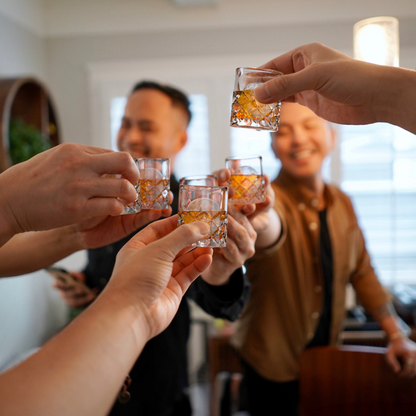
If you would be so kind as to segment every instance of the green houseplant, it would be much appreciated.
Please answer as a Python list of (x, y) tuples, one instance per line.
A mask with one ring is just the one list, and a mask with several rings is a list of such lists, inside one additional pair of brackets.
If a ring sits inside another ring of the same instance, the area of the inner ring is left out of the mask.
[(52, 147), (50, 140), (36, 127), (25, 122), (21, 119), (13, 119), (10, 121), (9, 132), (9, 152), (12, 164), (20, 163), (29, 159), (35, 155)]

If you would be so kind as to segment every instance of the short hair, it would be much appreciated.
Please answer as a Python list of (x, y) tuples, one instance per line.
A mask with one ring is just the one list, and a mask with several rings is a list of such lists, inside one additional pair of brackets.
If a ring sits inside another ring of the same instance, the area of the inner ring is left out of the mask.
[(173, 87), (166, 85), (161, 84), (157, 82), (151, 81), (142, 81), (134, 85), (132, 89), (130, 95), (137, 91), (145, 89), (151, 89), (159, 91), (164, 94), (170, 98), (173, 106), (183, 109), (187, 116), (187, 122), (189, 126), (192, 116), (190, 109), (190, 101), (185, 93)]

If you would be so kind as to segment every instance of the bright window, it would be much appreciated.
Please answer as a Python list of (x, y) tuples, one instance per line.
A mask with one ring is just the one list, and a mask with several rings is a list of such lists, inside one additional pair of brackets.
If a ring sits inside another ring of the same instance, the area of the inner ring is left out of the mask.
[[(209, 128), (207, 96), (201, 94), (192, 94), (188, 96), (191, 103), (192, 120), (188, 128), (188, 142), (178, 155), (175, 161), (175, 175), (178, 179), (183, 176), (210, 173)], [(111, 121), (112, 150), (117, 150), (117, 135), (122, 117), (124, 113), (124, 109), (127, 101), (126, 97), (114, 97), (111, 101), (110, 115)]]
[(365, 126), (344, 126), (340, 127), (342, 173), (341, 188), (351, 197), (366, 240), (367, 248), (371, 256), (373, 265), (382, 283), (389, 286), (397, 283), (412, 284), (416, 283), (416, 137), (402, 129), (382, 123)]

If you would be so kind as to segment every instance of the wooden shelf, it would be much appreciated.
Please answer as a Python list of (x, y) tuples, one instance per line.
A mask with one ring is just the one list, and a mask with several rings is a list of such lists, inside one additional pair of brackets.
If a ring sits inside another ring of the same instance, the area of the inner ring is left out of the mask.
[(0, 132), (1, 136), (0, 149), (0, 173), (12, 165), (9, 154), (9, 136), (10, 120), (17, 118), (22, 119), (25, 123), (33, 125), (37, 128), (47, 137), (51, 140), (53, 146), (58, 145), (61, 141), (61, 137), (56, 108), (50, 93), (45, 85), (35, 78), (29, 77), (23, 77), (19, 78), (0, 78)]

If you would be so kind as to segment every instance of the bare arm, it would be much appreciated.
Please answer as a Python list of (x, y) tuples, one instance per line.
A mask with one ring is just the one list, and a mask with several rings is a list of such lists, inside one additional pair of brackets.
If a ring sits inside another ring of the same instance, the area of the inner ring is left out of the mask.
[(182, 250), (208, 234), (209, 228), (205, 223), (194, 223), (176, 229), (177, 215), (168, 219), (154, 223), (133, 237), (119, 253), (111, 280), (99, 298), (83, 313), (39, 351), (19, 365), (0, 375), (0, 414), (49, 415), (76, 415), (80, 416), (105, 415), (109, 411), (124, 380), (147, 341), (165, 329), (175, 315), (183, 295), (193, 280), (210, 265), (212, 251), (204, 247), (189, 252)]
[(355, 60), (337, 51), (318, 43), (314, 43), (299, 47), (266, 63), (263, 67), (279, 70), (285, 74), (258, 87), (255, 91), (256, 98), (262, 102), (269, 103), (282, 100), (296, 102), (307, 106), (324, 119), (341, 124), (367, 124), (377, 122), (387, 122), (401, 127), (416, 134), (416, 119), (414, 115), (416, 111), (416, 71), (405, 69), (371, 64)]
[(129, 235), (138, 229), (163, 216), (170, 216), (171, 208), (164, 210), (146, 210), (136, 214), (117, 216), (106, 216), (91, 218), (81, 223), (50, 230), (17, 234), (6, 243), (0, 250), (0, 277), (20, 275), (32, 272), (49, 266), (59, 260), (79, 250), (104, 246), (119, 240)]

